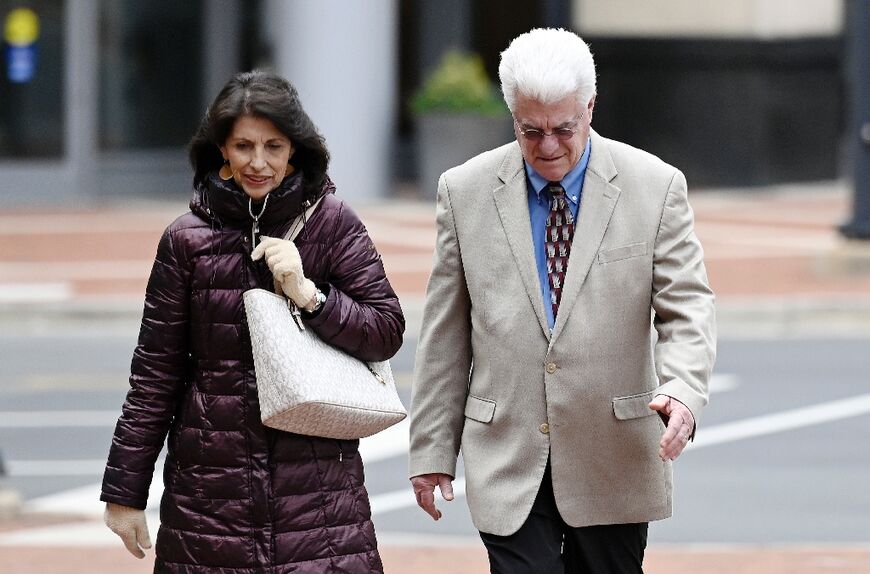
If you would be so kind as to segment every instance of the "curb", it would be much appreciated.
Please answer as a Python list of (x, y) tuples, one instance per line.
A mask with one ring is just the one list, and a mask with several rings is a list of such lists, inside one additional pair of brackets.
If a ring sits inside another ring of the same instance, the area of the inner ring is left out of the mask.
[[(853, 297), (824, 296), (820, 297), (793, 297), (759, 300), (755, 298), (731, 298), (717, 302), (717, 325), (720, 338), (738, 338), (769, 337), (792, 338), (823, 336), (870, 336), (870, 297), (859, 301)], [(117, 328), (138, 330), (142, 311), (142, 303), (138, 301), (112, 301), (100, 303), (84, 302), (21, 303), (17, 304), (0, 303), (0, 326), (14, 326), (19, 332), (23, 330), (34, 332), (81, 328), (99, 324), (101, 329)], [(422, 320), (423, 298), (402, 298), (402, 305), (406, 320), (406, 336), (417, 337)]]

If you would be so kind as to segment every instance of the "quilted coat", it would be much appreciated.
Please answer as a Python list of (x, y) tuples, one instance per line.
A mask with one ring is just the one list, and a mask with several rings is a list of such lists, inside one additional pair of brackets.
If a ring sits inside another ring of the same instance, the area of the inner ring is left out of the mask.
[[(247, 196), (232, 181), (224, 182), (214, 174), (195, 190), (189, 212), (179, 218), (164, 231), (147, 287), (142, 324), (131, 367), (130, 388), (114, 433), (100, 500), (144, 509), (155, 465), (165, 440), (168, 448), (163, 473), (165, 488), (160, 507), (161, 526), (157, 535), (155, 572), (250, 574), (382, 572), (357, 442), (297, 435), (267, 428), (261, 424), (252, 355), (242, 296), (245, 290), (256, 287), (273, 289), (273, 278), (264, 262), (250, 260), (252, 219)], [(386, 277), (380, 257), (357, 215), (334, 194), (334, 188), (328, 180), (322, 191), (323, 199), (296, 241), (306, 273), (328, 297), (319, 311), (306, 318), (307, 326), (327, 342), (363, 360), (384, 360), (396, 354), (402, 342), (404, 320), (397, 297)], [(269, 194), (258, 224), (263, 235), (281, 237), (302, 209), (302, 177), (297, 172)]]

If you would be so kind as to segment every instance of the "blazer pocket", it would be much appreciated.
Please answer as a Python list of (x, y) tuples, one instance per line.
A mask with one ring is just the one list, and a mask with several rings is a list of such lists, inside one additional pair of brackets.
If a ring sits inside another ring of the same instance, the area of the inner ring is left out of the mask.
[(654, 394), (654, 389), (647, 392), (639, 394), (612, 398), (612, 404), (615, 417), (620, 420), (624, 420), (640, 418), (656, 414), (656, 411), (650, 409), (648, 405), (652, 401)]
[(473, 395), (469, 395), (466, 402), (464, 416), (483, 423), (490, 423), (493, 417), (496, 405), (496, 402), (489, 399), (480, 398)]
[(647, 242), (641, 242), (619, 247), (605, 250), (598, 253), (598, 260), (599, 264), (614, 262), (639, 256), (646, 255), (647, 251)]

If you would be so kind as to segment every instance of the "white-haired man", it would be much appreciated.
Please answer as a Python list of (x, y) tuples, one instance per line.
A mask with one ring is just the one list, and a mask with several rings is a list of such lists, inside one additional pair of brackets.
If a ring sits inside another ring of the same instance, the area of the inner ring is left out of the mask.
[(517, 37), (501, 55), (499, 74), (505, 99), (514, 118), (516, 141), (480, 155), (442, 174), (438, 184), (436, 250), (417, 353), (411, 416), (410, 475), (419, 506), (437, 520), (441, 515), (434, 502), (435, 486), (450, 501), (459, 450), (463, 452), (468, 506), (489, 554), (492, 573), (641, 573), (648, 523), (671, 515), (672, 465), (694, 433), (715, 358), (714, 297), (709, 287), (682, 173), (652, 155), (600, 136), (590, 128), (595, 100), (595, 67), (587, 45), (577, 35), (564, 30), (538, 29)]

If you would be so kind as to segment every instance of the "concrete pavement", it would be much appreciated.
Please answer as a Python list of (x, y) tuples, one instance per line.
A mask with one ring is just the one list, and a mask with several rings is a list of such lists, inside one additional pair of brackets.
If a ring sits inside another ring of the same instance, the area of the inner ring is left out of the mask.
[[(870, 333), (870, 271), (866, 245), (849, 243), (839, 237), (835, 227), (848, 219), (850, 200), (848, 189), (838, 181), (752, 190), (707, 190), (691, 194), (699, 235), (704, 246), (710, 279), (716, 293), (721, 337), (849, 336)], [(61, 329), (68, 321), (123, 321), (135, 326), (142, 306), (142, 294), (161, 230), (185, 209), (185, 200), (163, 203), (141, 201), (62, 211), (0, 211), (0, 329)], [(645, 565), (648, 574), (691, 571), (700, 574), (727, 572), (748, 573), (870, 572), (870, 546), (768, 547), (651, 546)], [(416, 337), (434, 241), (434, 206), (412, 197), (380, 204), (356, 206), (384, 258), (386, 269), (400, 296), (408, 318), (408, 335)], [(84, 572), (151, 571), (148, 559), (138, 562), (119, 547), (66, 545), (59, 539), (56, 545), (0, 545), (0, 572)], [(488, 570), (485, 554), (480, 544), (464, 541), (386, 538), (380, 542), (387, 572), (479, 574)], [(20, 532), (50, 524), (81, 523), (81, 516), (32, 514), (26, 511), (15, 520), (0, 523), (0, 533)]]
[[(839, 236), (836, 227), (848, 219), (851, 199), (846, 186), (838, 181), (750, 190), (712, 190), (693, 193), (690, 198), (696, 214), (697, 232), (703, 244), (710, 280), (717, 295), (720, 335), (798, 336), (806, 331), (846, 334), (870, 329), (870, 248), (862, 242), (849, 242)], [(184, 199), (171, 202), (144, 201), (108, 203), (99, 208), (56, 211), (0, 210), (0, 324), (12, 322), (18, 326), (61, 319), (124, 319), (136, 321), (141, 313), (142, 297), (159, 236), (164, 227), (187, 208)], [(370, 230), (409, 319), (408, 334), (416, 334), (434, 246), (434, 208), (431, 203), (411, 198), (381, 203), (355, 206)]]

